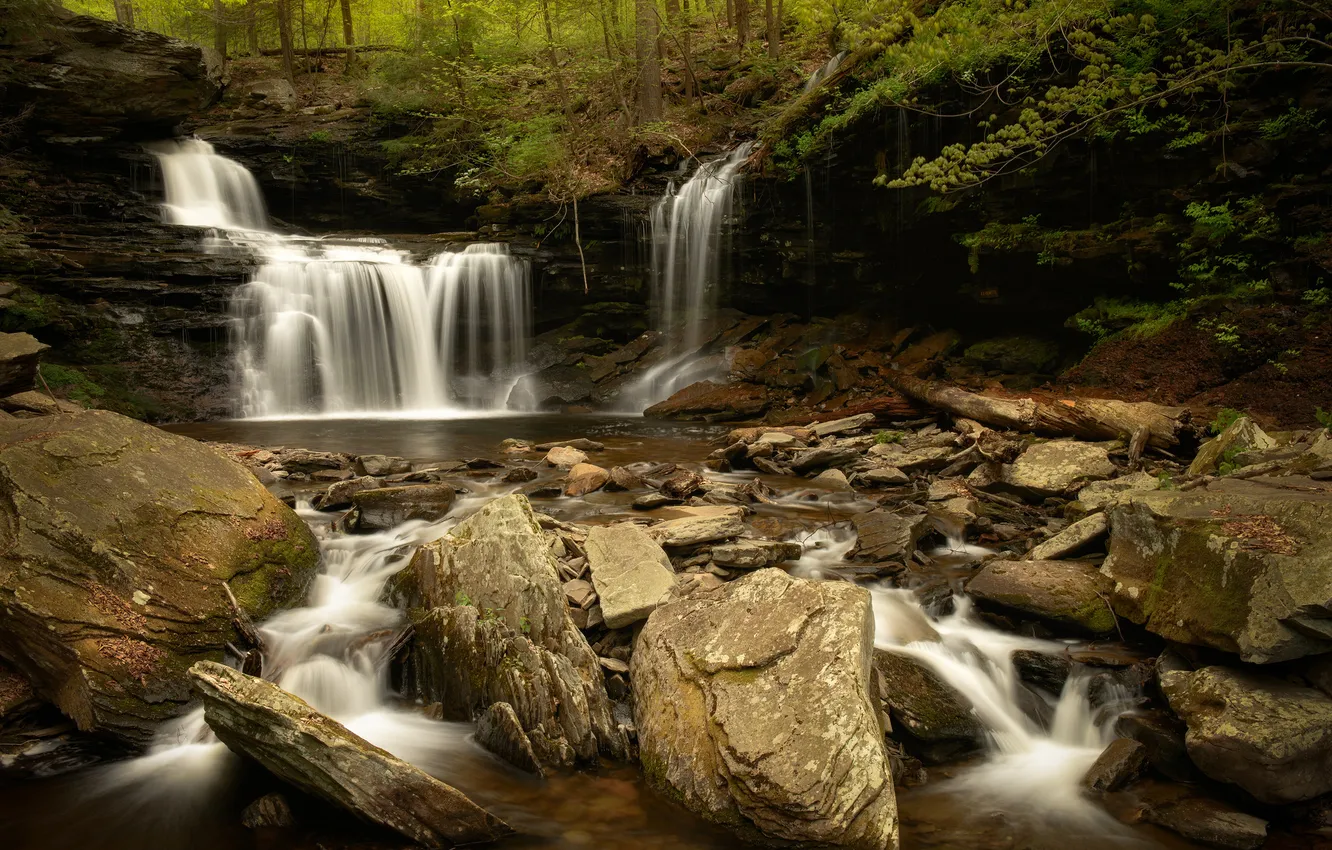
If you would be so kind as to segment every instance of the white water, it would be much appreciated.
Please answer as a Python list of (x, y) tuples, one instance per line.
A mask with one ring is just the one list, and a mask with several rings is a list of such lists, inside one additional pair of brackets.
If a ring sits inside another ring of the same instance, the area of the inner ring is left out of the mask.
[(815, 89), (837, 70), (847, 55), (847, 51), (841, 51), (833, 56), (809, 77), (802, 92), (807, 93)]
[(676, 191), (674, 185), (654, 204), (650, 216), (652, 308), (653, 326), (664, 333), (674, 346), (664, 359), (646, 372), (626, 394), (626, 408), (637, 412), (696, 381), (709, 377), (712, 370), (696, 368), (707, 320), (716, 312), (724, 236), (733, 208), (742, 166), (752, 150), (752, 143), (743, 143), (726, 155), (699, 165), (692, 177)]
[(239, 414), (246, 417), (385, 415), (449, 416), (464, 410), (503, 410), (524, 367), (530, 328), (529, 266), (501, 244), (473, 244), (460, 251), (445, 251), (423, 266), (376, 240), (331, 241), (280, 235), (270, 230), (258, 184), (244, 167), (215, 153), (210, 145), (195, 139), (156, 146), (166, 191), (164, 215), (168, 222), (213, 229), (210, 245), (217, 249), (249, 251), (264, 261), (249, 283), (236, 289), (231, 300)]

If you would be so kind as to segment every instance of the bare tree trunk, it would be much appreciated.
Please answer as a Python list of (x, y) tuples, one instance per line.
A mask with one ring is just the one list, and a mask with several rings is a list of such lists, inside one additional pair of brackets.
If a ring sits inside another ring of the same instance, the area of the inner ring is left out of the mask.
[(735, 17), (734, 12), (734, 0), (726, 0), (725, 7), (725, 16), (726, 26), (730, 27), (734, 26)]
[(738, 44), (742, 51), (749, 40), (750, 34), (750, 11), (749, 0), (733, 0), (735, 13), (735, 24)]
[(774, 0), (765, 0), (766, 28), (766, 36), (768, 44), (768, 58), (775, 60), (779, 58), (780, 52), (780, 23), (774, 12)]
[(355, 40), (350, 0), (340, 0), (344, 41), (346, 48), (346, 61), (344, 72), (350, 74), (355, 66)]
[(559, 66), (557, 51), (553, 31), (549, 0), (541, 0), (541, 7), (546, 38), (548, 59), (552, 73), (555, 77), (558, 93), (563, 111), (569, 112), (569, 101), (562, 74)]
[(638, 82), (639, 86), (639, 122), (644, 123), (659, 121), (663, 116), (659, 46), (660, 29), (654, 0), (636, 0), (636, 51), (639, 68)]
[(278, 24), (284, 74), (294, 87), (294, 46), (292, 36), (292, 26), (290, 0), (275, 0), (275, 8)]
[(247, 0), (246, 7), (246, 15), (247, 37), (250, 56), (256, 56), (260, 55), (258, 20), (258, 11), (259, 5), (258, 0)]
[(213, 13), (215, 29), (214, 36), (214, 48), (225, 61), (227, 54), (227, 36), (226, 15), (222, 0), (213, 0)]
[(132, 0), (114, 0), (114, 5), (117, 22), (128, 27), (134, 27), (134, 13)]

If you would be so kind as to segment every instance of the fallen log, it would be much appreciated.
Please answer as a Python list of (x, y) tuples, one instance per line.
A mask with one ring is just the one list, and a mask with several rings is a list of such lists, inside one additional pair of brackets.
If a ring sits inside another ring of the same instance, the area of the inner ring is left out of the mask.
[[(321, 47), (302, 49), (294, 49), (292, 52), (294, 57), (334, 57), (346, 55), (349, 47), (344, 45), (333, 47)], [(360, 45), (352, 47), (356, 53), (370, 52), (403, 51), (404, 48), (393, 45)], [(279, 48), (267, 48), (259, 50), (260, 55), (266, 57), (281, 56), (283, 51)]]
[(1008, 399), (977, 394), (941, 382), (919, 379), (901, 372), (892, 372), (883, 378), (887, 384), (902, 394), (953, 414), (998, 428), (1026, 431), (1053, 436), (1068, 436), (1091, 440), (1144, 438), (1140, 432), (1145, 431), (1145, 446), (1166, 451), (1195, 441), (1198, 435), (1187, 408), (1163, 406), (1148, 402), (1133, 403), (1106, 399), (1071, 398), (1040, 401), (1030, 398)]

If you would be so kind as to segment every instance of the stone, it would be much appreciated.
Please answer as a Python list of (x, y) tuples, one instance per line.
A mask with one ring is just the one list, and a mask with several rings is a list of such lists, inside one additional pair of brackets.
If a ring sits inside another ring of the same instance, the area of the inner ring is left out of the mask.
[(504, 822), (483, 810), (459, 791), (373, 745), (274, 684), (207, 660), (190, 667), (190, 676), (204, 705), (206, 719), (213, 732), (232, 750), (255, 761), (282, 780), (362, 818), (392, 830), (427, 848), (446, 848), (461, 844), (496, 840), (512, 833)]
[(1299, 802), (1332, 792), (1332, 696), (1261, 673), (1211, 666), (1196, 671), (1162, 670), (1159, 681), (1173, 711), (1187, 724), (1186, 746), (1191, 760), (1211, 779), (1238, 785), (1261, 802), (1279, 804)]
[(245, 88), (244, 103), (254, 108), (277, 112), (290, 112), (298, 106), (297, 94), (291, 83), (283, 78), (269, 78), (255, 81)]
[(1151, 491), (1160, 489), (1161, 483), (1157, 477), (1145, 472), (1136, 472), (1122, 477), (1090, 483), (1077, 492), (1076, 506), (1086, 513), (1107, 510), (1122, 499), (1133, 493)]
[(896, 467), (882, 467), (875, 469), (860, 474), (864, 481), (877, 485), (895, 486), (909, 484), (912, 478)]
[(566, 477), (563, 489), (564, 496), (575, 497), (580, 497), (601, 489), (611, 479), (608, 471), (596, 465), (585, 463), (580, 463), (573, 466)]
[(1247, 416), (1240, 416), (1217, 436), (1202, 445), (1188, 469), (1188, 475), (1193, 476), (1215, 474), (1223, 463), (1228, 463), (1235, 455), (1245, 451), (1265, 451), (1275, 447), (1277, 443)]
[(802, 474), (815, 470), (850, 465), (860, 459), (860, 452), (852, 448), (832, 447), (819, 447), (798, 452), (791, 461), (791, 467), (793, 471)]
[(289, 472), (311, 474), (318, 471), (327, 469), (340, 470), (350, 468), (352, 459), (347, 455), (339, 453), (315, 451), (301, 449), (297, 449), (282, 453), (280, 460), (280, 467)]
[(877, 562), (890, 561), (905, 562), (917, 550), (920, 539), (929, 531), (929, 519), (926, 513), (912, 513), (905, 510), (899, 511), (875, 510), (855, 515), (851, 520), (857, 534), (857, 540), (849, 554), (852, 558)]
[(1167, 788), (1154, 783), (1145, 793), (1140, 791), (1140, 796), (1147, 796), (1143, 814), (1144, 820), (1167, 829), (1195, 842), (1224, 850), (1258, 850), (1267, 840), (1268, 821), (1240, 811), (1221, 801), (1196, 795), (1187, 789), (1177, 786)]
[(431, 609), (417, 624), (413, 656), (417, 695), (443, 704), (448, 719), (468, 721), (497, 701), (512, 705), (541, 763), (565, 766), (594, 759), (599, 752), (622, 758), (628, 749), (624, 733), (612, 720), (602, 672), (594, 654), (570, 615), (557, 563), (527, 498), (515, 493), (488, 502), (442, 538), (419, 547), (402, 577), (411, 606)]
[(282, 794), (274, 792), (263, 796), (248, 805), (242, 810), (241, 817), (242, 825), (249, 829), (268, 828), (291, 828), (297, 823), (286, 799)]
[(563, 583), (565, 595), (570, 605), (577, 608), (587, 608), (596, 601), (596, 592), (591, 582), (581, 579), (574, 579)]
[(790, 433), (776, 432), (763, 432), (754, 443), (765, 443), (776, 449), (805, 447), (805, 443)]
[(38, 366), (41, 355), (50, 348), (27, 333), (0, 333), (0, 396), (8, 396), (32, 390), (35, 384)]
[(768, 389), (762, 385), (747, 383), (720, 384), (710, 381), (701, 381), (686, 387), (665, 400), (644, 410), (643, 415), (648, 418), (692, 420), (723, 421), (756, 417), (767, 409), (770, 402)]
[(606, 449), (603, 443), (585, 438), (574, 438), (570, 439), (551, 441), (538, 444), (533, 447), (536, 451), (547, 451), (559, 447), (570, 448), (585, 452), (598, 452)]
[(1069, 440), (1061, 440), (1035, 444), (1022, 453), (1011, 465), (1003, 467), (1002, 482), (1005, 488), (1018, 493), (1027, 498), (1038, 500), (1053, 496), (1061, 496), (1090, 482), (1110, 478), (1117, 471), (1109, 459), (1106, 450), (1096, 445)]
[(351, 525), (357, 530), (388, 530), (410, 520), (438, 521), (446, 516), (452, 507), (456, 497), (456, 492), (451, 484), (444, 483), (419, 484), (364, 490), (351, 495), (355, 518)]
[(742, 538), (733, 543), (712, 546), (711, 559), (716, 565), (729, 568), (757, 569), (799, 559), (803, 553), (803, 548), (799, 543), (791, 541), (775, 541)]
[(812, 479), (812, 483), (834, 490), (847, 491), (852, 489), (845, 473), (838, 469), (827, 469)]
[(513, 707), (505, 702), (498, 702), (491, 705), (476, 721), (476, 741), (487, 749), (523, 771), (545, 777), (545, 772)]
[(525, 376), (517, 382), (508, 400), (508, 406), (512, 409), (532, 409), (543, 410), (590, 402), (595, 385), (589, 370), (570, 365), (556, 364)]
[(1118, 738), (1110, 743), (1088, 770), (1082, 780), (1083, 787), (1094, 792), (1109, 792), (1121, 789), (1142, 775), (1147, 763), (1147, 748), (1142, 743), (1131, 738)]
[(711, 591), (698, 592), (655, 610), (636, 640), (630, 666), (641, 759), (648, 784), (692, 811), (756, 843), (784, 842), (873, 850), (898, 847), (897, 813), (892, 774), (876, 707), (870, 699), (874, 623), (869, 593), (849, 583), (802, 580), (765, 568)]
[(210, 447), (108, 411), (88, 411), (77, 414), (0, 421), (0, 572), (0, 655), (8, 658), (42, 696), (83, 728), (134, 743), (147, 743), (161, 722), (182, 712), (192, 698), (186, 671), (195, 660), (223, 658), (228, 642), (242, 642), (224, 583), (228, 584), (246, 615), (255, 622), (302, 600), (318, 564), (318, 544), (303, 521), (260, 484), (244, 466)]
[(313, 501), (313, 507), (318, 510), (326, 511), (349, 508), (352, 504), (354, 495), (363, 491), (379, 489), (380, 485), (376, 479), (367, 475), (361, 477), (335, 483)]
[(967, 348), (962, 355), (964, 363), (982, 372), (997, 370), (1006, 374), (1048, 373), (1058, 365), (1060, 349), (1056, 342), (1031, 336), (1007, 336), (982, 341)]
[(1152, 709), (1129, 712), (1121, 715), (1115, 724), (1115, 730), (1118, 735), (1139, 741), (1145, 745), (1149, 763), (1155, 771), (1170, 779), (1180, 782), (1193, 782), (1201, 778), (1197, 768), (1188, 756), (1185, 741), (1187, 727), (1169, 711)]
[(1060, 561), (992, 561), (973, 577), (966, 587), (967, 593), (982, 602), (1042, 620), (1083, 634), (1100, 635), (1112, 633), (1116, 630), (1115, 616), (1108, 605), (1111, 583), (1093, 566), (1084, 563)]
[(673, 499), (682, 500), (686, 499), (701, 489), (705, 483), (703, 476), (691, 470), (685, 469), (678, 469), (663, 481), (659, 488), (660, 492)]
[(645, 486), (641, 479), (628, 468), (621, 466), (611, 467), (609, 480), (604, 489), (615, 491), (627, 491), (641, 488)]
[(1300, 477), (1285, 477), (1279, 484), (1223, 478), (1204, 489), (1134, 493), (1110, 509), (1111, 531), (1109, 556), (1101, 569), (1114, 583), (1112, 598), (1116, 613), (1171, 641), (1222, 649), (1253, 663), (1273, 663), (1332, 651), (1332, 622), (1327, 615), (1332, 594), (1332, 486)]
[(866, 413), (831, 421), (811, 423), (808, 427), (820, 438), (856, 430), (863, 428), (874, 422), (876, 416), (872, 413)]
[(310, 479), (317, 482), (337, 482), (350, 480), (356, 475), (351, 469), (322, 469), (314, 472), (309, 475)]
[(968, 699), (945, 682), (925, 662), (899, 652), (876, 650), (874, 654), (874, 667), (881, 675), (882, 698), (888, 707), (895, 729), (902, 728), (920, 745), (921, 755), (932, 761), (940, 761), (976, 748), (983, 739), (985, 731)]
[(660, 493), (651, 493), (635, 498), (632, 504), (632, 508), (636, 510), (654, 510), (662, 507), (673, 506), (681, 504), (682, 500), (672, 498)]
[(562, 446), (558, 446), (549, 450), (543, 461), (549, 466), (562, 469), (571, 469), (575, 466), (585, 463), (588, 459), (587, 455), (583, 452), (573, 448)]
[(356, 458), (355, 464), (362, 475), (381, 477), (391, 475), (408, 473), (412, 471), (412, 464), (405, 458), (372, 454), (370, 455), (362, 455)]
[(668, 598), (675, 584), (675, 575), (669, 559), (662, 547), (638, 525), (623, 523), (610, 526), (595, 526), (589, 530), (585, 546), (590, 572), (599, 597), (606, 626), (613, 629), (623, 628), (645, 619)]
[(64, 413), (78, 413), (86, 409), (81, 405), (60, 399), (54, 398), (44, 392), (30, 391), (13, 394), (0, 400), (0, 409), (12, 413), (29, 413), (41, 415), (54, 415)]
[(870, 447), (867, 454), (879, 462), (905, 472), (934, 470), (943, 469), (954, 453), (952, 448), (928, 446), (914, 449), (908, 449), (897, 443), (886, 443)]
[(1065, 684), (1072, 671), (1072, 664), (1068, 658), (1034, 650), (1019, 649), (1013, 651), (1010, 656), (1019, 677), (1025, 682), (1055, 695), (1061, 694)]
[(1097, 513), (1076, 522), (1032, 549), (1025, 558), (1029, 560), (1058, 560), (1081, 551), (1103, 538), (1109, 532), (1109, 520), (1105, 513)]
[(742, 508), (725, 506), (678, 508), (685, 515), (651, 526), (647, 533), (662, 546), (668, 548), (681, 548), (741, 536), (746, 529), (742, 519), (744, 512)]
[(506, 483), (524, 483), (534, 480), (538, 477), (538, 473), (533, 469), (525, 467), (515, 467), (506, 471), (501, 480)]

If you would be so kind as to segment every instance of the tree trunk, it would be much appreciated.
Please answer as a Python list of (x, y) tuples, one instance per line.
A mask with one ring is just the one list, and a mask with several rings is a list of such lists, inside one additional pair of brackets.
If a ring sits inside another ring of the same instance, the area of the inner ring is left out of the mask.
[(569, 101), (562, 74), (559, 65), (549, 5), (549, 0), (541, 0), (541, 7), (546, 38), (548, 59), (552, 73), (555, 77), (559, 99), (562, 109), (567, 113), (569, 109)]
[(726, 0), (725, 11), (725, 16), (726, 26), (730, 27), (734, 26), (735, 17), (734, 12), (734, 4), (735, 0)]
[(939, 382), (924, 380), (894, 370), (885, 376), (885, 383), (903, 394), (953, 414), (974, 420), (993, 427), (1094, 440), (1128, 438), (1142, 441), (1141, 430), (1146, 430), (1145, 445), (1160, 450), (1169, 450), (1196, 440), (1197, 434), (1187, 408), (1167, 407), (1150, 403), (1131, 403), (1114, 400), (1074, 398), (1043, 402), (1028, 398), (1015, 399), (997, 398), (973, 393)]
[(249, 53), (252, 57), (260, 55), (259, 33), (258, 26), (258, 0), (247, 0), (246, 7), (246, 15), (247, 37)]
[(748, 42), (750, 35), (750, 11), (749, 0), (733, 0), (735, 13), (735, 24), (738, 44), (741, 51)]
[(766, 28), (766, 34), (768, 45), (768, 58), (775, 60), (779, 58), (780, 52), (780, 21), (774, 13), (774, 0), (765, 0)]
[(294, 46), (292, 36), (292, 26), (290, 0), (275, 0), (279, 32), (284, 76), (294, 85)]
[(355, 42), (352, 13), (350, 4), (350, 0), (340, 0), (344, 42), (346, 46), (346, 63), (344, 72), (350, 74), (355, 67)]
[(654, 0), (636, 0), (636, 51), (639, 68), (639, 123), (660, 121), (663, 116), (659, 46), (660, 29)]
[(215, 29), (214, 36), (214, 47), (224, 61), (227, 55), (227, 30), (225, 9), (221, 0), (213, 0), (213, 13)]
[(132, 0), (114, 0), (114, 5), (117, 22), (128, 27), (134, 27), (134, 13)]

